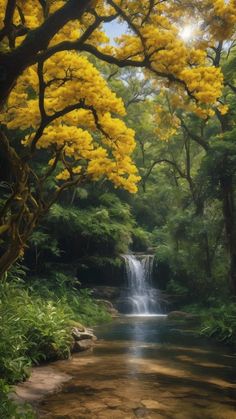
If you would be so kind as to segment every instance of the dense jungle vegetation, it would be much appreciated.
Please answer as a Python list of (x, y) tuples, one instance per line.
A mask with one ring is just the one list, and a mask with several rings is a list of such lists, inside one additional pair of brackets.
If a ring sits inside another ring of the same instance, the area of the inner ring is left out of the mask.
[[(0, 118), (0, 276), (0, 383), (1, 403), (0, 412), (5, 418), (18, 417), (16, 407), (7, 400), (8, 386), (26, 377), (31, 365), (46, 359), (68, 357), (70, 353), (70, 328), (74, 321), (89, 325), (110, 319), (104, 308), (93, 299), (88, 288), (90, 275), (97, 275), (98, 285), (107, 276), (113, 286), (113, 274), (119, 275), (121, 262), (120, 255), (130, 251), (154, 251), (158, 268), (155, 273), (155, 283), (171, 299), (173, 307), (199, 313), (201, 333), (229, 343), (236, 343), (236, 238), (235, 193), (236, 151), (235, 135), (236, 91), (235, 68), (236, 62), (235, 35), (236, 7), (234, 1), (210, 0), (177, 2), (133, 1), (8, 1), (2, 0), (0, 14), (2, 25), (0, 31), (0, 92), (2, 111)], [(109, 32), (104, 31), (105, 25), (118, 20), (128, 32), (109, 44)], [(190, 35), (181, 34), (180, 27), (190, 19)]]

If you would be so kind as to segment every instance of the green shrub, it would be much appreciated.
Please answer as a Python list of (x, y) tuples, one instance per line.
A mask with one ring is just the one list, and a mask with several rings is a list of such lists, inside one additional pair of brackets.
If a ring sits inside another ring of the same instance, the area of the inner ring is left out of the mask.
[(134, 227), (132, 233), (132, 249), (135, 251), (146, 251), (149, 246), (150, 248), (151, 244), (151, 233), (147, 232), (147, 231), (140, 227)]
[(35, 364), (43, 359), (64, 358), (68, 358), (70, 354), (71, 338), (70, 329), (68, 325), (73, 313), (68, 306), (62, 301), (58, 300), (56, 303), (50, 300), (43, 301), (41, 298), (34, 299), (34, 306), (30, 305), (25, 316), (27, 320), (28, 326), (25, 334), (28, 343), (27, 354)]
[(185, 297), (187, 296), (189, 292), (188, 288), (184, 285), (173, 279), (171, 279), (168, 284), (166, 290), (168, 292), (177, 296), (181, 297)]
[(26, 351), (28, 346), (25, 334), (26, 325), (24, 316), (20, 314), (22, 306), (28, 307), (28, 301), (27, 294), (19, 287), (14, 284), (11, 285), (3, 282), (0, 286), (0, 376), (6, 378), (8, 382), (14, 382), (25, 378), (28, 374), (28, 370), (31, 365), (31, 360), (26, 355)]
[(205, 336), (213, 338), (216, 340), (229, 344), (236, 345), (236, 306), (233, 300), (227, 304), (223, 302), (218, 299), (214, 298), (209, 298), (208, 303), (210, 307), (207, 307), (203, 305), (195, 304), (188, 305), (183, 307), (183, 310), (197, 315), (199, 319), (199, 325), (198, 330), (199, 334)]
[(30, 406), (26, 405), (20, 406), (17, 405), (13, 400), (9, 399), (9, 393), (11, 392), (11, 388), (10, 387), (4, 380), (0, 379), (0, 418), (5, 419), (35, 419), (35, 415)]
[(203, 311), (201, 316), (202, 320), (200, 333), (203, 335), (216, 338), (217, 340), (222, 341), (229, 343), (236, 344), (236, 307), (234, 302), (230, 304), (223, 304), (217, 307), (212, 308), (208, 310)]
[(92, 300), (90, 293), (86, 290), (79, 291), (63, 281), (64, 278), (59, 276), (53, 290), (53, 283), (44, 281), (36, 281), (29, 286), (20, 280), (16, 280), (9, 282), (3, 280), (0, 284), (0, 376), (4, 378), (7, 382), (11, 384), (26, 378), (29, 374), (29, 370), (32, 364), (36, 364), (43, 360), (66, 358), (70, 356), (70, 350), (72, 342), (71, 333), (71, 321), (75, 321), (80, 322), (86, 325), (90, 325), (109, 320), (109, 316), (103, 307)]
[(87, 289), (81, 289), (79, 281), (76, 279), (59, 271), (55, 271), (47, 278), (36, 278), (33, 280), (31, 288), (32, 292), (44, 299), (48, 299), (49, 297), (58, 304), (58, 300), (63, 305), (69, 309), (70, 313), (70, 319), (77, 321), (89, 326), (104, 322), (108, 322), (111, 318), (103, 305), (97, 304), (95, 300), (92, 298), (91, 291)]

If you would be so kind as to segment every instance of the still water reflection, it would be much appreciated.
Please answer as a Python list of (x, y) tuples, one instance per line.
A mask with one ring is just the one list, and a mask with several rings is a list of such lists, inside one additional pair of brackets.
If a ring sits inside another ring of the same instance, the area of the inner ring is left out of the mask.
[(188, 327), (179, 326), (163, 318), (143, 318), (127, 317), (98, 328), (96, 333), (99, 338), (98, 344), (92, 352), (74, 356), (71, 360), (56, 362), (54, 367), (71, 375), (72, 379), (65, 385), (60, 393), (49, 396), (39, 407), (39, 418), (104, 419), (154, 418), (179, 419), (236, 419), (236, 358), (229, 350), (206, 340), (194, 337)]

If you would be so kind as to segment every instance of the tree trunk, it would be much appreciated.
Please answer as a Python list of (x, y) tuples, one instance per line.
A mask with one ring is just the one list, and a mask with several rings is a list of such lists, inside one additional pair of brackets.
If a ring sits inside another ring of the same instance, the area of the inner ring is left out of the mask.
[(10, 245), (0, 258), (0, 280), (3, 276), (9, 269), (19, 258), (21, 255), (22, 251), (22, 247), (19, 243), (15, 243), (15, 242)]
[(229, 254), (230, 262), (229, 282), (230, 288), (234, 295), (236, 295), (236, 237), (234, 213), (234, 208), (233, 185), (233, 178), (231, 174), (227, 176), (221, 177), (220, 182), (222, 194), (223, 202), (223, 211), (225, 228), (227, 244)]
[(208, 282), (212, 277), (212, 272), (211, 259), (209, 243), (207, 231), (206, 230), (203, 234), (204, 243), (205, 251), (205, 258), (206, 256), (205, 263), (205, 269), (207, 276)]

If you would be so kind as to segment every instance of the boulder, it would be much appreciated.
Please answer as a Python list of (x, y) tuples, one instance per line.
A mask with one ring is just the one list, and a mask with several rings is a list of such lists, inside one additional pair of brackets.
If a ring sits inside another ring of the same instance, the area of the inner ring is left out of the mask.
[(81, 352), (90, 349), (94, 346), (95, 340), (93, 339), (83, 339), (85, 340), (74, 341), (74, 345), (72, 349), (73, 352)]
[(92, 329), (86, 328), (83, 327), (83, 331), (82, 328), (73, 327), (71, 332), (73, 339), (73, 341), (71, 349), (72, 352), (79, 352), (84, 351), (93, 347), (95, 342), (97, 338), (94, 334)]
[(80, 331), (80, 329), (73, 327), (72, 330), (72, 336), (76, 342), (77, 341), (78, 341), (86, 339), (94, 339), (95, 337), (92, 330), (90, 329), (84, 329), (84, 331)]
[(94, 298), (108, 300), (115, 300), (119, 297), (120, 293), (120, 287), (104, 286), (97, 286), (92, 288), (92, 294)]
[(118, 315), (118, 310), (116, 310), (112, 303), (110, 301), (103, 299), (96, 299), (96, 302), (104, 306), (108, 313), (113, 317), (117, 317)]

